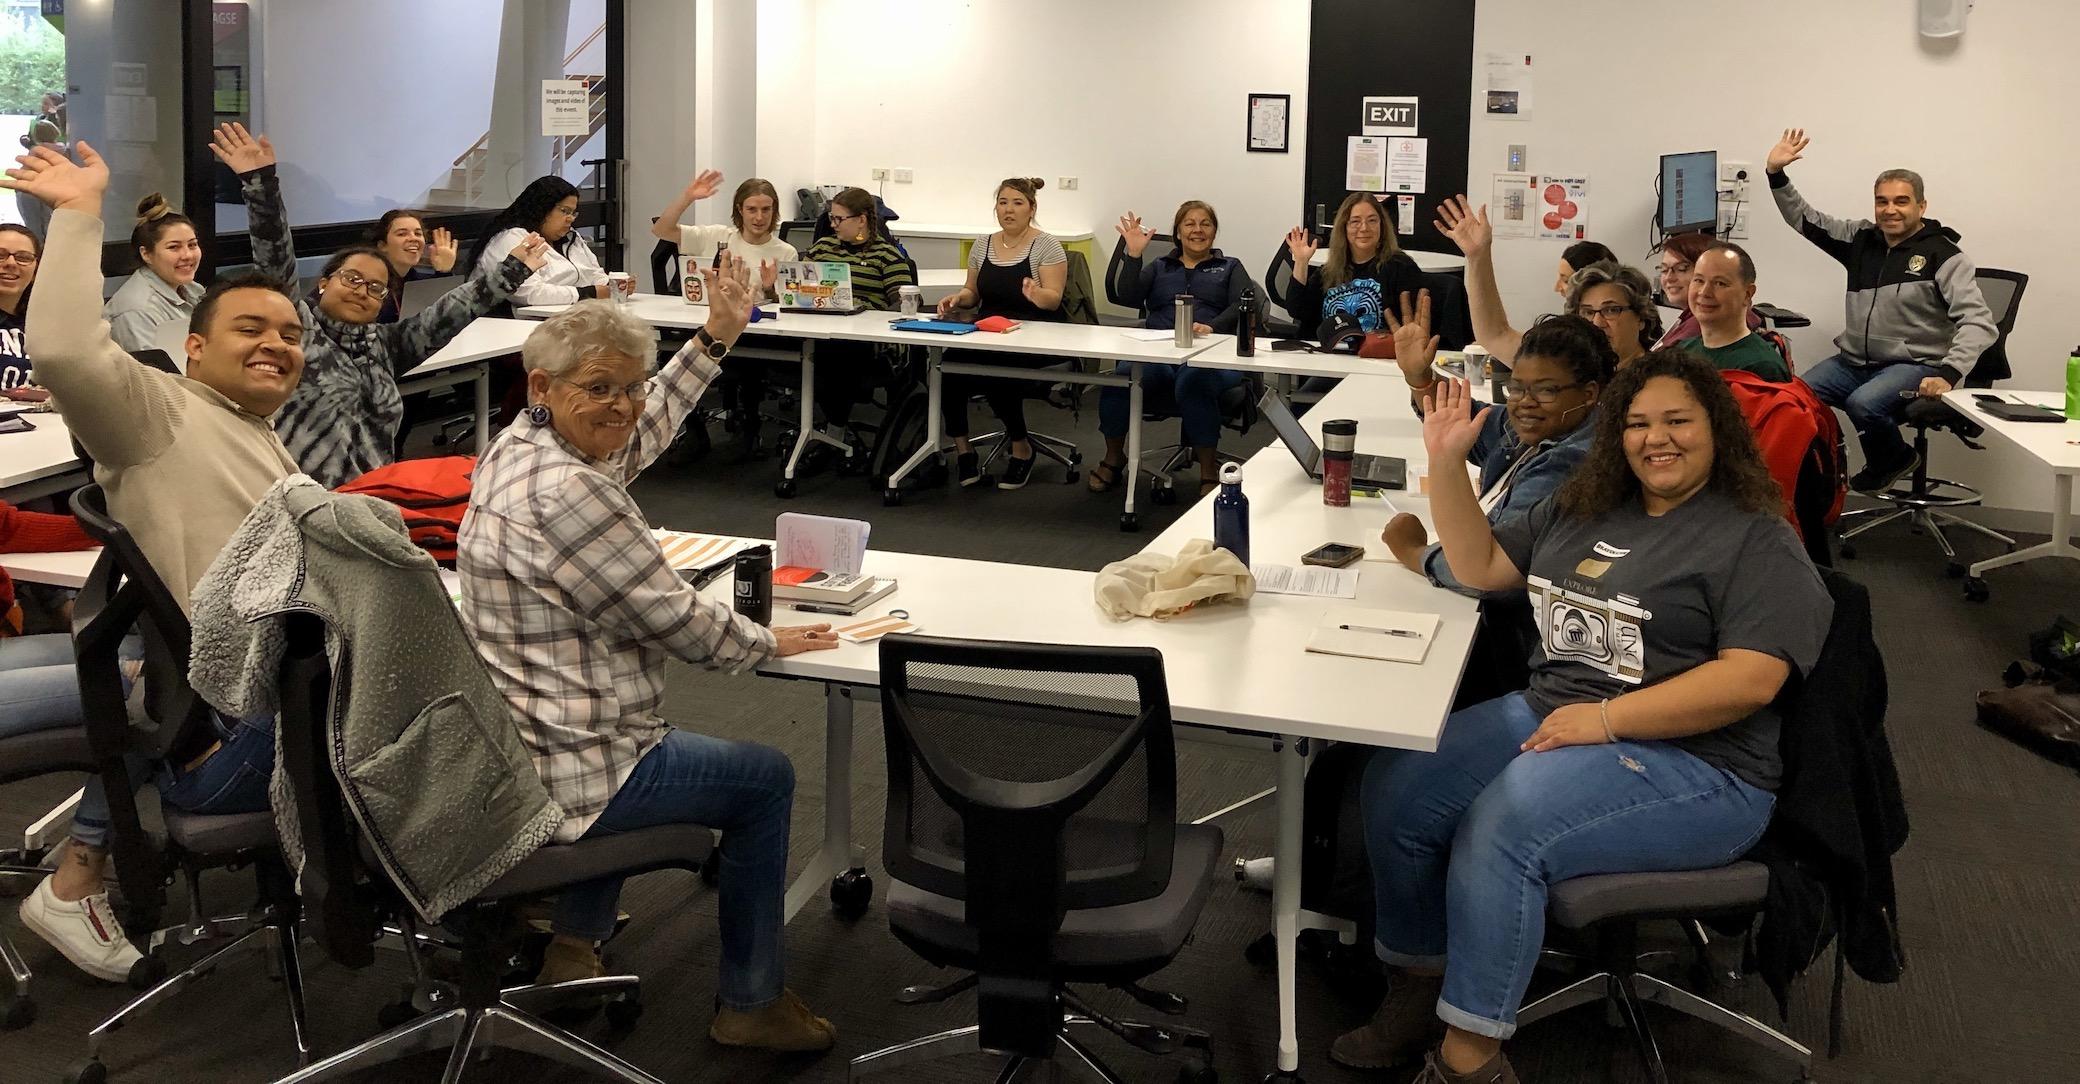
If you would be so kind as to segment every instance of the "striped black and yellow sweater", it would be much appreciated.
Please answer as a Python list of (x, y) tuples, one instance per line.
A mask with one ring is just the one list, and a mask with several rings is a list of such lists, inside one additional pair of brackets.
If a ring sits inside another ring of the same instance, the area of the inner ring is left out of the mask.
[(891, 241), (878, 238), (856, 245), (846, 243), (833, 236), (826, 236), (814, 242), (805, 257), (808, 261), (843, 262), (850, 265), (855, 300), (876, 309), (891, 310), (897, 308), (897, 291), (901, 286), (917, 284), (907, 260)]

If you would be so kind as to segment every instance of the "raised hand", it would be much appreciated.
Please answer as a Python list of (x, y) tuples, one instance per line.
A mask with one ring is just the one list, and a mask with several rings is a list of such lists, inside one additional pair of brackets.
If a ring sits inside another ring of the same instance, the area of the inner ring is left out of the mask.
[(1454, 242), (1466, 256), (1471, 257), (1488, 250), (1492, 246), (1493, 234), (1485, 203), (1475, 212), (1465, 194), (1446, 199), (1439, 204), (1436, 228)]
[(1153, 231), (1143, 227), (1142, 222), (1136, 214), (1130, 212), (1122, 215), (1116, 228), (1123, 240), (1126, 254), (1134, 258), (1140, 258), (1153, 236)]
[(1314, 242), (1312, 233), (1304, 227), (1295, 226), (1285, 238), (1285, 244), (1291, 256), (1296, 273), (1309, 266), (1320, 246)]
[(709, 169), (700, 171), (688, 184), (682, 194), (684, 199), (690, 203), (713, 196), (718, 191), (724, 175), (718, 170)]
[(1435, 469), (1453, 469), (1464, 460), (1479, 438), (1492, 406), (1484, 407), (1477, 412), (1470, 410), (1472, 399), (1468, 382), (1462, 379), (1439, 380), (1424, 398), (1423, 434), (1425, 446)]
[(427, 248), (427, 254), (430, 264), (435, 271), (445, 274), (452, 270), (458, 257), (459, 244), (447, 228), (435, 228), (432, 232)]
[(1766, 161), (1766, 171), (1772, 173), (1780, 172), (1790, 164), (1801, 159), (1804, 151), (1810, 142), (1801, 128), (1791, 128), (1785, 130), (1780, 138), (1768, 153)]
[(771, 294), (775, 289), (777, 282), (777, 261), (765, 260), (760, 262), (759, 269), (759, 279), (764, 293)]
[(236, 173), (242, 175), (277, 163), (277, 158), (271, 143), (265, 136), (255, 137), (242, 124), (234, 122), (217, 126), (210, 148), (217, 157)]
[[(530, 232), (510, 251), (509, 255), (518, 259), (532, 271), (540, 270), (546, 263), (547, 241), (538, 234)], [(453, 246), (451, 241), (450, 248), (450, 265), (453, 258)]]
[(1436, 378), (1431, 375), (1431, 367), (1441, 337), (1430, 333), (1432, 322), (1432, 304), (1427, 288), (1419, 291), (1414, 302), (1405, 290), (1399, 297), (1399, 319), (1392, 308), (1385, 309), (1384, 313), (1396, 346), (1396, 361), (1409, 385), (1419, 389), (1426, 386)]
[(732, 344), (748, 324), (755, 297), (751, 281), (751, 269), (745, 260), (731, 253), (723, 253), (717, 267), (699, 269), (708, 298), (709, 311), (705, 327), (711, 337), (725, 344)]
[(7, 170), (0, 186), (27, 193), (55, 209), (72, 209), (99, 216), (101, 200), (109, 181), (109, 169), (102, 157), (83, 140), (72, 144), (79, 159), (77, 163), (49, 145), (38, 145), (15, 159), (17, 166)]

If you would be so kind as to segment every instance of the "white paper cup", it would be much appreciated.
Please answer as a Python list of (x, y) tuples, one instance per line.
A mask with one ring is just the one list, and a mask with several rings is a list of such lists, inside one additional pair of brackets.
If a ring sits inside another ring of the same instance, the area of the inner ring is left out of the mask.
[(632, 281), (632, 276), (629, 272), (607, 272), (607, 277), (610, 288), (610, 297), (617, 303), (626, 304), (630, 298), (629, 285)]

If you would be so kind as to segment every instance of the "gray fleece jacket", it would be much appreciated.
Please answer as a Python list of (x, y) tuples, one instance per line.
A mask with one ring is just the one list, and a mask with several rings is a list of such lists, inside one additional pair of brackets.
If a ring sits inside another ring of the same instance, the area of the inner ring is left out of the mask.
[[(416, 912), (431, 924), (538, 850), (565, 818), (533, 767), (503, 698), (490, 682), (429, 556), (410, 541), (396, 507), (367, 496), (331, 494), (308, 476), (291, 475), (269, 489), (194, 590), (190, 682), (210, 703), (242, 719), (278, 710), (277, 677), (286, 642), (281, 618), (291, 611), (313, 613), (324, 621), (335, 682), (330, 741), (332, 768), (362, 835)], [(270, 796), (285, 854), (300, 875), (304, 855), (293, 796), (278, 757)]]
[(1809, 207), (1784, 172), (1768, 173), (1772, 194), (1785, 221), (1846, 268), (1848, 280), (1844, 330), (1834, 343), (1843, 360), (1862, 367), (1907, 362), (1938, 367), (1952, 384), (1960, 384), (1999, 333), (1976, 281), (1976, 268), (1959, 247), (1960, 234), (1929, 218), (1914, 235), (1891, 247), (1872, 221), (1837, 219)]

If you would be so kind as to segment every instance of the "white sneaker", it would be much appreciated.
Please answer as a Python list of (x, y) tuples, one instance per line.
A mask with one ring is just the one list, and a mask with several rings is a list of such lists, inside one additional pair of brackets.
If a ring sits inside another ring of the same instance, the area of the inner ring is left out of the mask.
[(18, 911), (24, 926), (51, 944), (72, 963), (93, 976), (112, 983), (126, 983), (133, 965), (141, 959), (141, 953), (127, 941), (114, 917), (106, 892), (97, 893), (79, 901), (60, 901), (55, 895), (47, 877), (24, 899)]

